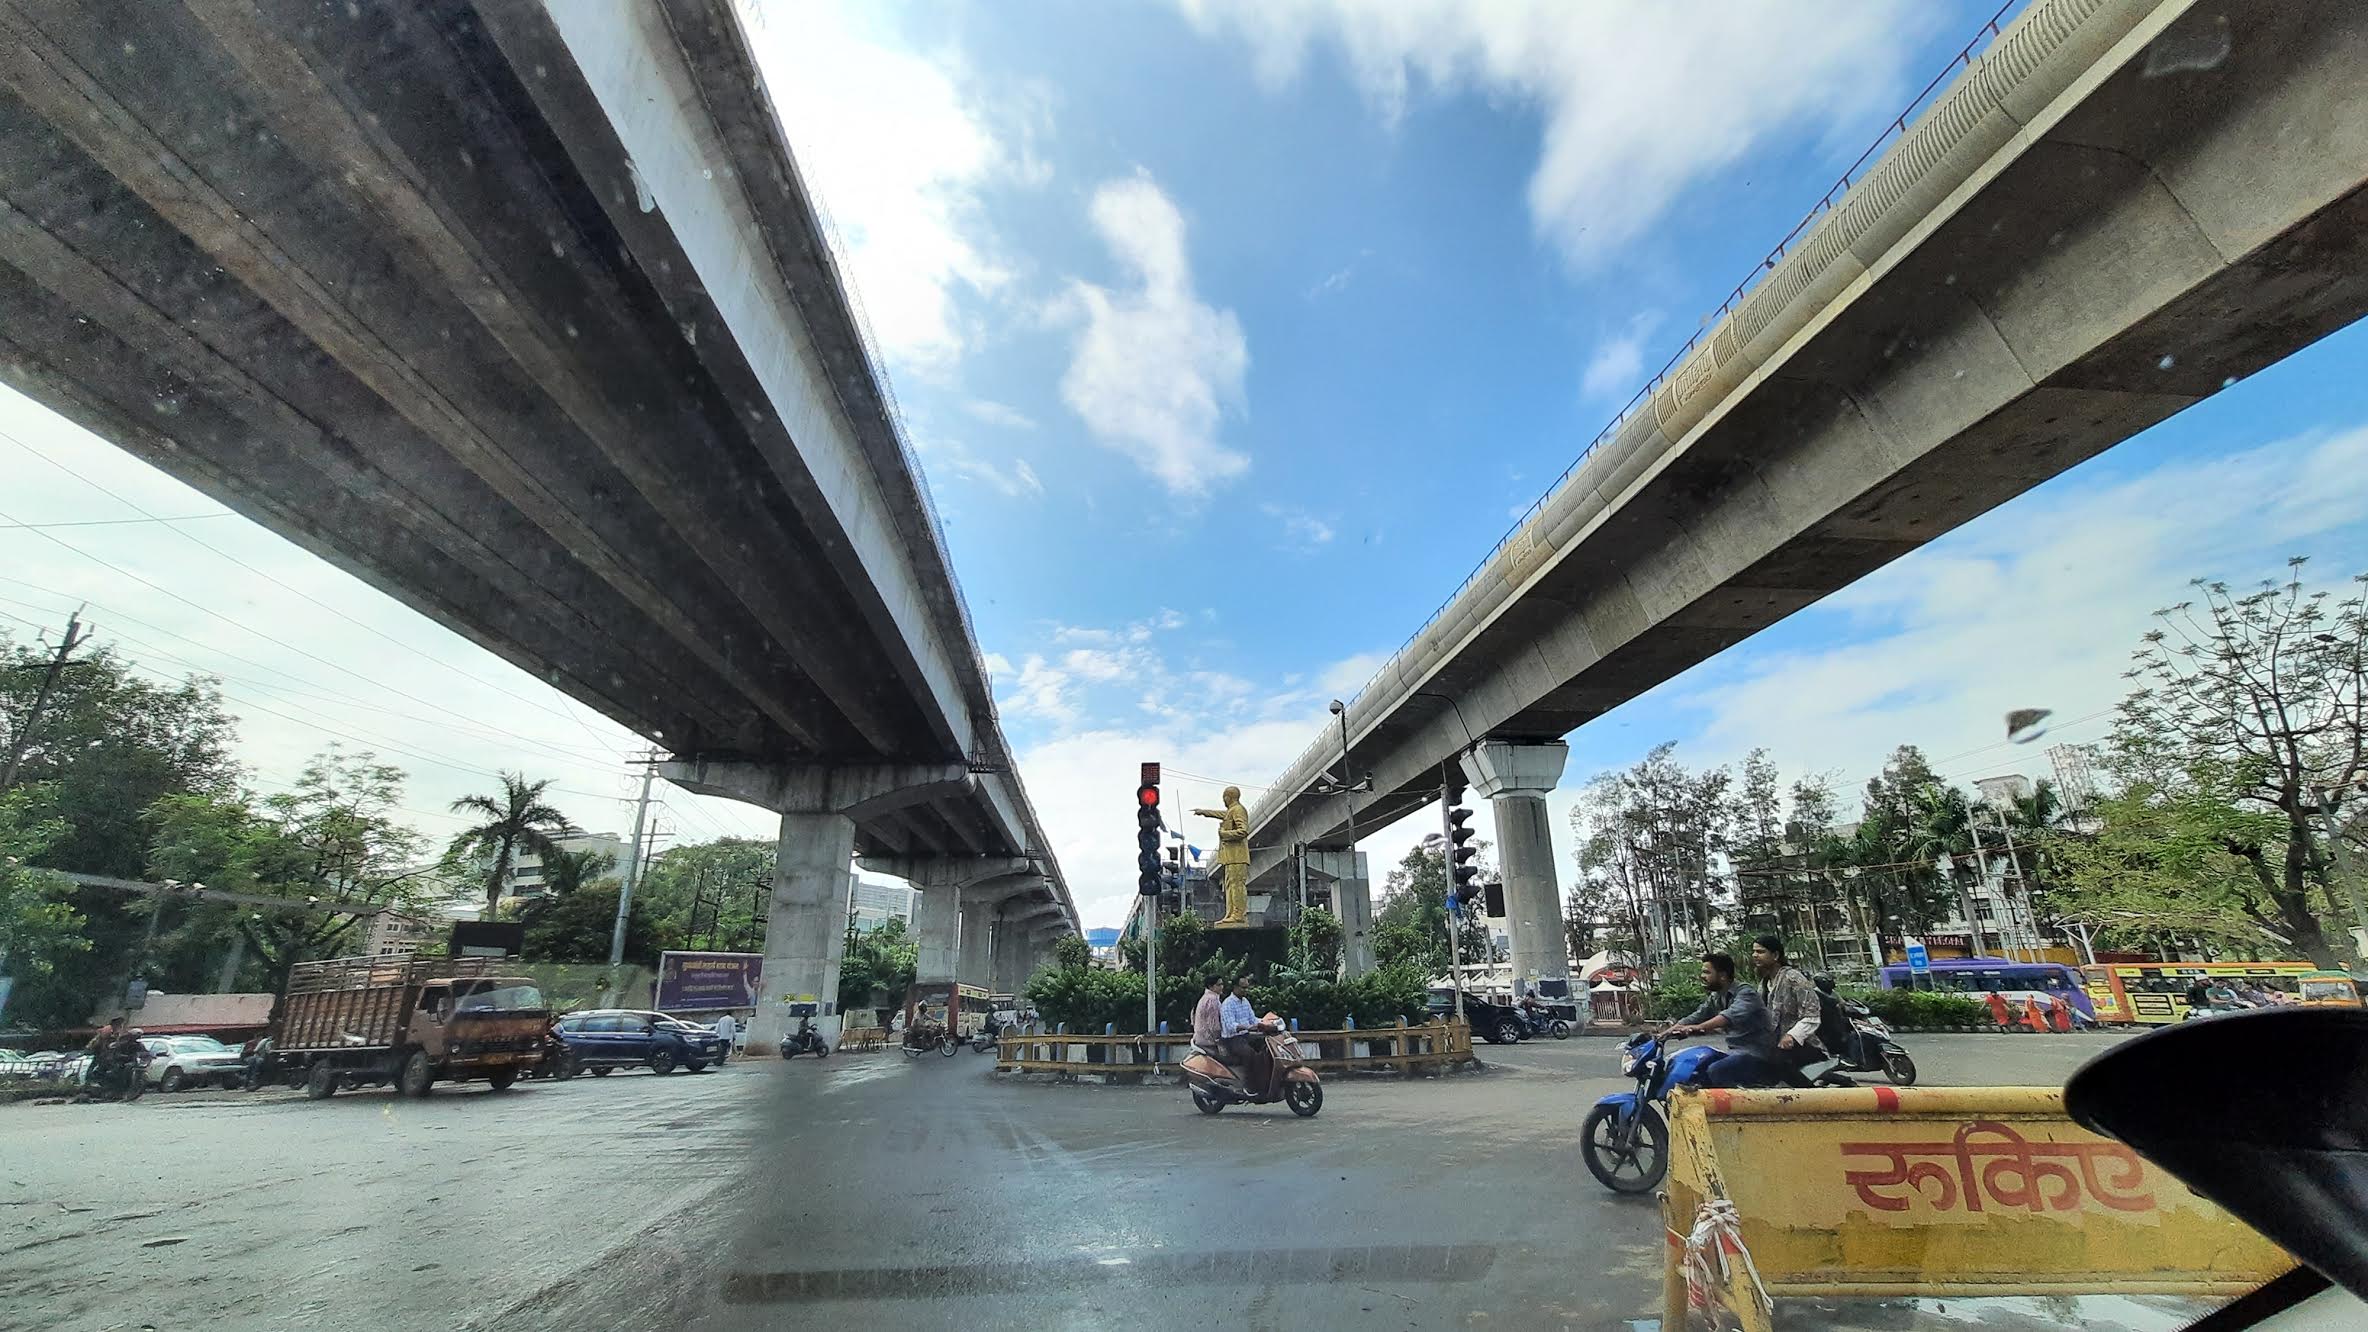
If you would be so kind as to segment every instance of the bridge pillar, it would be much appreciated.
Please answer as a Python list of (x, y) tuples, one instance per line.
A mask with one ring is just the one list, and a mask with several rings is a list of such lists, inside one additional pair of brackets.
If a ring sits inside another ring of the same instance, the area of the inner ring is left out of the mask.
[(780, 812), (781, 825), (766, 939), (762, 994), (749, 1024), (748, 1046), (754, 1053), (772, 1053), (795, 1023), (788, 1011), (796, 996), (811, 995), (818, 1006), (817, 1028), (834, 1046), (843, 1025), (836, 998), (854, 877), (856, 821), (869, 812), (924, 800), (967, 776), (965, 767), (938, 765), (873, 765), (826, 769), (729, 761), (690, 760), (660, 764), (660, 774), (686, 790), (756, 804)]
[(1374, 961), (1371, 939), (1372, 920), (1370, 883), (1365, 855), (1348, 850), (1310, 848), (1304, 853), (1308, 870), (1334, 880), (1334, 913), (1341, 922), (1343, 938), (1343, 975), (1356, 976), (1372, 969)]
[(1511, 947), (1511, 964), (1516, 988), (1535, 988), (1542, 981), (1569, 981), (1568, 955), (1550, 826), (1545, 797), (1558, 783), (1569, 749), (1562, 741), (1539, 743), (1490, 740), (1481, 743), (1461, 761), (1476, 793), (1491, 800), (1503, 877)]
[(1048, 925), (1059, 920), (1062, 911), (1057, 905), (1048, 902), (1015, 909), (1007, 906), (997, 920), (994, 950), (995, 992), (1017, 994), (1041, 963), (1049, 946)]
[(915, 906), (915, 925), (917, 944), (915, 986), (945, 985), (954, 982), (959, 975), (960, 917), (960, 896), (957, 888), (922, 889)]

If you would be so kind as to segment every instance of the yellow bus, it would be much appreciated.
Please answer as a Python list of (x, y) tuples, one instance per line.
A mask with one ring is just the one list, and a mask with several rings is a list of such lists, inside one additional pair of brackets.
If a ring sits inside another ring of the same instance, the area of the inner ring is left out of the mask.
[(2320, 969), (2311, 962), (2159, 962), (2091, 964), (2082, 968), (2086, 988), (2101, 1023), (2131, 1025), (2162, 1025), (2181, 1021), (2187, 1010), (2186, 994), (2195, 980), (2245, 982), (2265, 990), (2278, 990), (2290, 997), (2299, 997), (2301, 976)]

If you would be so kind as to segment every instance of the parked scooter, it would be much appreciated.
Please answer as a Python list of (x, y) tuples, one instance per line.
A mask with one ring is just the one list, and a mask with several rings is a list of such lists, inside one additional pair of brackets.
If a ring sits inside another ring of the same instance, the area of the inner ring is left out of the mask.
[(1295, 1038), (1271, 1013), (1261, 1027), (1267, 1043), (1267, 1074), (1261, 1085), (1252, 1087), (1247, 1073), (1196, 1047), (1181, 1067), (1194, 1104), (1202, 1113), (1213, 1115), (1232, 1104), (1269, 1104), (1282, 1101), (1299, 1117), (1314, 1117), (1324, 1101), (1321, 1083), (1314, 1069), (1307, 1067)]

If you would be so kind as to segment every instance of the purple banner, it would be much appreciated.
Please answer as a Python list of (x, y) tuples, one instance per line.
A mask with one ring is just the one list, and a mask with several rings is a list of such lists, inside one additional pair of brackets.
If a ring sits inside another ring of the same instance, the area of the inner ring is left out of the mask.
[(662, 1011), (718, 1010), (756, 1007), (762, 991), (762, 956), (756, 953), (662, 952), (652, 1007)]

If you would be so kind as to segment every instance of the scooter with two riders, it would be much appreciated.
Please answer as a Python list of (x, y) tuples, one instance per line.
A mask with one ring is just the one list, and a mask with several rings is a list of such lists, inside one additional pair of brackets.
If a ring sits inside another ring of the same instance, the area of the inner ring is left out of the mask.
[(1254, 1033), (1266, 1041), (1265, 1077), (1253, 1077), (1249, 1070), (1236, 1067), (1233, 1061), (1196, 1046), (1182, 1065), (1183, 1078), (1197, 1110), (1214, 1116), (1229, 1105), (1285, 1103), (1299, 1117), (1314, 1117), (1322, 1107), (1323, 1089), (1315, 1070), (1307, 1066), (1295, 1037), (1271, 1013)]

